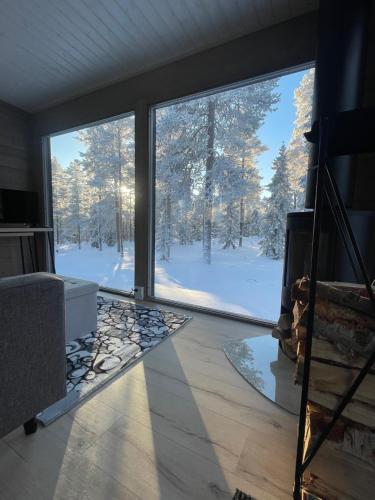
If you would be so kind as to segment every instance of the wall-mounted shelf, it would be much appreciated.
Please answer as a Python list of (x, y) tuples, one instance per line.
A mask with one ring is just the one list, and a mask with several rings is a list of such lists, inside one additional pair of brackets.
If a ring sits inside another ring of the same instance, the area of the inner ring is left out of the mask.
[[(55, 272), (52, 238), (53, 232), (53, 228), (47, 227), (39, 227), (19, 226), (5, 225), (0, 227), (0, 238), (19, 238), (20, 250), (23, 274), (26, 272), (25, 261), (25, 252), (23, 242), (23, 238), (27, 238), (28, 250), (30, 257), (33, 272), (39, 271), (38, 261), (38, 251), (35, 238), (35, 234), (44, 234), (47, 238), (48, 246), (50, 253), (53, 272)], [(32, 245), (31, 237), (34, 243)]]

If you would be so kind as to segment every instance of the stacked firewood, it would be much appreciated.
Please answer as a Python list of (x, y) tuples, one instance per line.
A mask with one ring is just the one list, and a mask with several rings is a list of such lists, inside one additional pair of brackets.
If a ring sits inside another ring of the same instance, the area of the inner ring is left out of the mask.
[(277, 325), (273, 328), (272, 333), (273, 337), (279, 340), (281, 347), (283, 351), (291, 360), (295, 361), (297, 358), (297, 344), (295, 338), (292, 337), (292, 329), (293, 317), (291, 313), (284, 313), (280, 315)]
[[(375, 316), (365, 288), (354, 284), (317, 282), (317, 288), (311, 358), (305, 443), (305, 457), (322, 431), (329, 423), (338, 404), (375, 348)], [(375, 469), (375, 365), (372, 371), (366, 376), (330, 433), (325, 444), (312, 463), (310, 473), (305, 475), (305, 498), (313, 498), (312, 493), (318, 498), (330, 499), (343, 498), (373, 498)], [(296, 282), (292, 290), (292, 299), (294, 303), (291, 342), (297, 344), (296, 382), (302, 384), (305, 349), (309, 282), (304, 278)], [(340, 470), (336, 464), (341, 463), (343, 478), (335, 478)], [(329, 472), (329, 467), (335, 467), (335, 472)], [(319, 467), (319, 460), (326, 465)], [(313, 473), (314, 463), (318, 464)]]

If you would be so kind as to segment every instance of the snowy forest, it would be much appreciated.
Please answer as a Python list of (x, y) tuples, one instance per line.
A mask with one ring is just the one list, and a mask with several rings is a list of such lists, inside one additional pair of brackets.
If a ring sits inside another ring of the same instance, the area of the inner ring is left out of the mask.
[(295, 93), (296, 119), (292, 139), (289, 145), (281, 144), (278, 154), (273, 162), (274, 176), (266, 189), (262, 189), (262, 178), (257, 165), (258, 156), (267, 149), (267, 145), (262, 143), (257, 134), (267, 114), (275, 110), (280, 97), (277, 91), (278, 81), (274, 79), (169, 106), (158, 110), (156, 120), (156, 248), (160, 259), (168, 261), (171, 257), (171, 245), (176, 242), (181, 245), (191, 244), (195, 241), (202, 241), (202, 257), (206, 264), (211, 264), (211, 248), (213, 239), (220, 241), (223, 249), (242, 247), (244, 237), (259, 236), (262, 255), (277, 259), (283, 258), (286, 214), (290, 211), (303, 209), (308, 150), (302, 134), (310, 128), (313, 70), (309, 70)]
[[(244, 248), (251, 248), (257, 256), (276, 261), (283, 259), (286, 215), (289, 211), (303, 209), (308, 150), (303, 134), (310, 126), (314, 70), (306, 71), (294, 93), (295, 120), (292, 134), (288, 143), (281, 143), (272, 163), (272, 177), (269, 183), (264, 184), (258, 162), (268, 146), (262, 142), (259, 132), (266, 118), (277, 110), (280, 97), (277, 78), (157, 108), (155, 113), (155, 244), (156, 271), (156, 284), (160, 284), (160, 294), (164, 294), (163, 285), (174, 283), (181, 288), (194, 288), (192, 283), (184, 283), (185, 274), (177, 275), (175, 264), (181, 256), (193, 255), (205, 266), (213, 265), (220, 249), (222, 255), (233, 255), (236, 250), (243, 256)], [(128, 116), (123, 118), (81, 130), (75, 134), (82, 145), (79, 155), (65, 168), (60, 164), (57, 156), (52, 156), (53, 207), (57, 264), (63, 266), (62, 256), (69, 251), (92, 248), (96, 253), (111, 250), (121, 257), (133, 262), (134, 217), (134, 116)]]
[(54, 155), (51, 160), (53, 192), (53, 210), (55, 243), (57, 252), (61, 245), (67, 243), (76, 244), (79, 250), (85, 242), (102, 252), (104, 245), (116, 248), (120, 255), (124, 256), (124, 242), (134, 240), (134, 115), (81, 130), (76, 134), (83, 147), (80, 157), (71, 162), (67, 168), (63, 168)]

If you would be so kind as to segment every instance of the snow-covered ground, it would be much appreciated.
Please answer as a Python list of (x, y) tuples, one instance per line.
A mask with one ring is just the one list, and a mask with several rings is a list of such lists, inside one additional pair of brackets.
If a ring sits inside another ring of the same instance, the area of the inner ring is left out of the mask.
[[(171, 258), (169, 262), (157, 261), (155, 271), (155, 295), (159, 297), (270, 320), (277, 320), (280, 308), (283, 260), (274, 260), (260, 255), (256, 238), (246, 238), (242, 248), (223, 250), (220, 244), (214, 243), (212, 253), (212, 265), (203, 264), (201, 242), (185, 246), (173, 245), (171, 249)], [(57, 272), (64, 275), (80, 277), (97, 281), (100, 285), (117, 289), (130, 290), (134, 285), (134, 244), (127, 244), (123, 260), (114, 248), (104, 248), (102, 252), (86, 244), (80, 251), (75, 245), (64, 245), (60, 247), (56, 257)]]
[(134, 288), (134, 245), (128, 242), (124, 250), (124, 257), (121, 258), (115, 247), (110, 247), (104, 246), (102, 252), (87, 243), (83, 243), (81, 250), (74, 244), (60, 245), (55, 255), (56, 271), (58, 274), (96, 281), (99, 285), (111, 288), (129, 291)]

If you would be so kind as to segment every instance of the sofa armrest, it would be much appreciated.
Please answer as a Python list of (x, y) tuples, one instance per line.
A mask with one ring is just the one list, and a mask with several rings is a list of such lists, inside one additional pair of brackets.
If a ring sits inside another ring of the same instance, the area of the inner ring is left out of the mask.
[(63, 397), (66, 392), (65, 324), (64, 283), (59, 277), (46, 273), (36, 273), (0, 279), (0, 437), (11, 430), (34, 416), (42, 410)]

